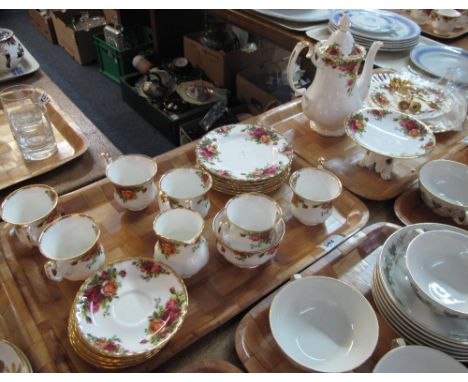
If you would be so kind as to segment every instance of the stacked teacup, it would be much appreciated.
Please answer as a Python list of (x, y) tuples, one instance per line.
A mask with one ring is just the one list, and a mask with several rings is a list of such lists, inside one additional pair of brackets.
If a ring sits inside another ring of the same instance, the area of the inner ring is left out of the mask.
[(260, 193), (245, 193), (230, 199), (224, 208), (220, 210), (213, 220), (212, 227), (216, 237), (217, 250), (229, 262), (241, 268), (255, 268), (274, 258), (277, 253), (279, 245), (285, 233), (285, 224), (282, 217), (282, 211), (280, 207), (272, 198)]

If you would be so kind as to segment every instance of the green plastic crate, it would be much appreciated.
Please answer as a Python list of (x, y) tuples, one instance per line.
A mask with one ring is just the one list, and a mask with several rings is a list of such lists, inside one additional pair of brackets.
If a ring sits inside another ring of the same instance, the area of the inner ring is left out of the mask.
[(100, 72), (118, 84), (121, 82), (120, 78), (125, 75), (131, 73), (135, 70), (132, 65), (132, 60), (136, 55), (141, 54), (148, 53), (147, 51), (152, 48), (152, 41), (149, 33), (145, 30), (140, 33), (143, 40), (133, 47), (124, 50), (120, 50), (110, 45), (105, 41), (104, 34), (95, 34), (93, 38), (97, 51), (97, 55)]

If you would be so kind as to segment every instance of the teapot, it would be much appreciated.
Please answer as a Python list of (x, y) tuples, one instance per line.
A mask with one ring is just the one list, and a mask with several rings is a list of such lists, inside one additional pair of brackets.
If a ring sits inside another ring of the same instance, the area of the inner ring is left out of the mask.
[[(319, 134), (326, 136), (344, 136), (344, 120), (347, 115), (359, 109), (362, 105), (368, 93), (376, 54), (379, 48), (384, 44), (380, 41), (375, 41), (370, 48), (367, 57), (361, 76), (357, 78), (361, 62), (366, 58), (366, 49), (355, 42), (353, 37), (349, 31), (350, 23), (348, 14), (344, 14), (340, 20), (338, 29), (326, 40), (320, 41), (313, 51), (313, 45), (307, 41), (301, 41), (295, 47), (290, 57), (287, 70), (288, 83), (296, 95), (302, 96), (303, 113), (310, 119), (310, 127)], [(310, 59), (317, 69), (313, 82), (308, 89), (295, 87), (292, 70), (299, 55), (307, 46), (309, 49), (306, 57)]]
[(14, 36), (13, 31), (4, 28), (0, 28), (0, 74), (9, 72), (13, 69), (19, 64), (22, 59), (24, 55), (24, 50), (22, 46), (19, 42)]

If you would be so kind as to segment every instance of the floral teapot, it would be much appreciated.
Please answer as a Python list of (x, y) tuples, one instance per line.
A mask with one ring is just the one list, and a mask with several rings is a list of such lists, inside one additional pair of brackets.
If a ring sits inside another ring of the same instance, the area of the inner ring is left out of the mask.
[[(339, 23), (339, 29), (332, 34), (328, 40), (324, 40), (318, 43), (314, 52), (312, 44), (307, 41), (301, 41), (295, 47), (289, 59), (287, 74), (289, 85), (294, 90), (296, 95), (302, 95), (303, 112), (310, 120), (310, 125), (313, 130), (324, 136), (340, 136), (344, 134), (344, 120), (347, 115), (359, 109), (362, 105), (368, 93), (376, 52), (384, 44), (379, 41), (374, 42), (370, 48), (361, 76), (358, 78), (359, 67), (366, 55), (366, 48), (354, 43), (354, 39), (349, 31), (350, 23), (348, 14), (344, 14)], [(306, 57), (311, 59), (317, 70), (312, 85), (307, 89), (294, 87), (292, 69), (301, 51), (308, 46), (309, 50)]]
[(0, 73), (6, 73), (12, 70), (19, 64), (22, 59), (24, 54), (24, 50), (22, 46), (19, 42), (14, 36), (14, 33), (8, 29), (0, 28)]

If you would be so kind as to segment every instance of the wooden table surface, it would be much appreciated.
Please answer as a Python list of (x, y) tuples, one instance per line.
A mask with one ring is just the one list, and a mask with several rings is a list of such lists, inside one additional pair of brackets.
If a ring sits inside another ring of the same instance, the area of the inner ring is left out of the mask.
[(121, 154), (119, 150), (108, 140), (82, 112), (61, 90), (41, 69), (31, 75), (23, 77), (16, 80), (0, 84), (0, 90), (12, 85), (23, 84), (30, 84), (41, 88), (45, 90), (59, 107), (76, 123), (89, 142), (89, 148), (83, 155), (45, 174), (33, 178), (11, 187), (5, 189), (0, 192), (0, 201), (13, 190), (27, 184), (38, 183), (45, 183), (55, 188), (60, 195), (74, 190), (88, 184), (105, 176), (104, 162), (101, 158), (100, 153), (104, 151), (108, 152), (114, 157)]

